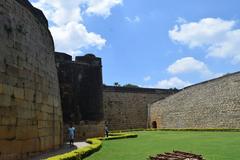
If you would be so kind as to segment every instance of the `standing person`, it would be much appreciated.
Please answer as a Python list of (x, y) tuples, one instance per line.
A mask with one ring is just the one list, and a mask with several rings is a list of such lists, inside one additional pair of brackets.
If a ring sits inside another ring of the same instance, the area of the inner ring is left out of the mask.
[(107, 138), (109, 133), (108, 126), (107, 124), (106, 124), (104, 129), (105, 133), (105, 135)]
[(75, 135), (75, 127), (74, 129), (73, 125), (72, 123), (68, 129), (68, 135), (70, 143), (70, 146), (73, 146)]

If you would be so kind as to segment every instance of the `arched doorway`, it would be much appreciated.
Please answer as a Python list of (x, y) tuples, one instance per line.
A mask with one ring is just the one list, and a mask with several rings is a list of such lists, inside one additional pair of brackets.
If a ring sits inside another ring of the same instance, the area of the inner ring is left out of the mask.
[(152, 123), (152, 128), (157, 128), (157, 123), (158, 122), (154, 121)]

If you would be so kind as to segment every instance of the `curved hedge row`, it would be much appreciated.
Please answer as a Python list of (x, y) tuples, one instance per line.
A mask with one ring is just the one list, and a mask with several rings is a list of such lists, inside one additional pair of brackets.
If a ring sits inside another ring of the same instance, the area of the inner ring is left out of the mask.
[(116, 139), (131, 138), (136, 138), (137, 136), (137, 134), (129, 133), (111, 133), (110, 132), (109, 137), (105, 137), (104, 140), (112, 140)]
[(85, 141), (91, 145), (81, 148), (77, 149), (67, 153), (60, 155), (49, 158), (46, 160), (80, 160), (88, 156), (97, 151), (101, 148), (102, 144), (102, 141), (97, 138), (93, 138), (91, 139), (87, 139), (87, 141)]
[(88, 139), (85, 141), (91, 145), (81, 148), (71, 151), (71, 152), (56, 156), (46, 159), (49, 160), (81, 160), (86, 157), (98, 151), (102, 146), (102, 140), (109, 140), (118, 139), (129, 138), (133, 138), (137, 137), (137, 134), (129, 133), (113, 133), (109, 134), (109, 137), (105, 137), (95, 138)]

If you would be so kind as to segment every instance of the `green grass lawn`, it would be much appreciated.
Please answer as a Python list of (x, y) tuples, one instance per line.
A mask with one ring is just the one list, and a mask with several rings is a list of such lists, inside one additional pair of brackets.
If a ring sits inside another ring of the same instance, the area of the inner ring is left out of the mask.
[(136, 138), (124, 139), (104, 141), (103, 146), (100, 150), (89, 157), (85, 160), (145, 160), (151, 155), (153, 156), (160, 153), (167, 152), (171, 152), (174, 150), (178, 150), (197, 154), (201, 154), (207, 160), (240, 160), (240, 132), (205, 132), (183, 131), (143, 131), (141, 132), (136, 132), (139, 136)]

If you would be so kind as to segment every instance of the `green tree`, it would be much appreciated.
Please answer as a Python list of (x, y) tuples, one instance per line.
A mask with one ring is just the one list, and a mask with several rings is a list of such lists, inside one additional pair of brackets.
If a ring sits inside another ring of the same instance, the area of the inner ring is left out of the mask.
[(132, 84), (126, 84), (124, 85), (123, 86), (123, 87), (134, 88), (139, 88), (139, 86)]
[(118, 82), (114, 82), (114, 86), (119, 87), (121, 86)]

